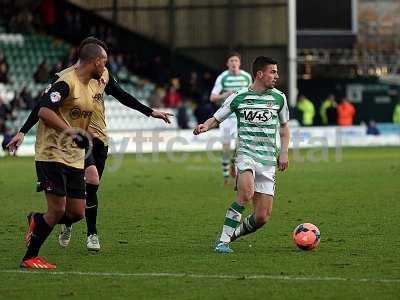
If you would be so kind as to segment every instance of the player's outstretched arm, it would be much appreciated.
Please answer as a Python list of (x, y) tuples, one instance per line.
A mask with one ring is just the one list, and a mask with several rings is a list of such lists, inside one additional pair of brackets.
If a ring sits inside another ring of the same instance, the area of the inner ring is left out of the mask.
[(24, 139), (25, 134), (39, 121), (38, 112), (40, 108), (40, 102), (38, 102), (33, 109), (29, 115), (27, 119), (21, 128), (18, 132), (7, 145), (6, 147), (8, 148), (10, 152), (15, 152), (22, 143)]
[(170, 117), (174, 115), (171, 113), (165, 112), (154, 110), (153, 110), (151, 114), (152, 117), (155, 118), (165, 120), (163, 121), (169, 124), (171, 123), (171, 122), (169, 118)]
[(290, 131), (288, 125), (288, 123), (282, 123), (280, 127), (280, 132), (281, 146), (279, 155), (278, 160), (278, 170), (283, 171), (287, 169), (289, 164), (288, 157), (288, 149), (290, 137)]
[(25, 134), (21, 132), (18, 132), (11, 140), (6, 146), (7, 149), (12, 153), (14, 153), (22, 143), (24, 139)]
[(106, 86), (105, 91), (108, 95), (111, 95), (117, 100), (124, 105), (130, 108), (138, 111), (146, 115), (146, 116), (150, 116), (155, 118), (164, 120), (167, 123), (171, 123), (169, 117), (174, 115), (167, 112), (156, 111), (147, 106), (143, 104), (137, 99), (122, 89), (114, 77), (109, 73), (109, 81)]
[(218, 126), (219, 123), (215, 117), (210, 117), (205, 123), (197, 125), (195, 129), (193, 130), (193, 134), (195, 135), (199, 135), (199, 134), (207, 131)]
[(37, 102), (35, 106), (32, 110), (27, 119), (19, 131), (20, 132), (24, 134), (28, 133), (31, 128), (39, 121), (38, 113), (40, 108), (40, 101)]

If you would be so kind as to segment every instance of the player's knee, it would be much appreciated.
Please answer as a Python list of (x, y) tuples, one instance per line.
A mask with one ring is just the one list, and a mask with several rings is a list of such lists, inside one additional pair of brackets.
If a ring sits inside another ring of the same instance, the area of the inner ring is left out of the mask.
[(246, 190), (245, 197), (246, 201), (248, 202), (252, 200), (254, 195), (254, 191), (250, 190), (248, 190), (247, 192)]
[(254, 195), (254, 189), (251, 185), (247, 185), (244, 189), (245, 196), (247, 200), (247, 201), (251, 201), (253, 199)]
[(247, 203), (252, 200), (253, 196), (254, 196), (254, 192), (253, 190), (249, 188), (244, 188), (246, 189), (242, 189), (239, 194), (239, 197), (242, 202)]
[(54, 225), (58, 223), (64, 215), (65, 211), (65, 207), (61, 206), (57, 207), (53, 207), (50, 209), (48, 211), (46, 215), (46, 220), (49, 224), (50, 225)]
[(95, 185), (99, 185), (99, 177), (98, 172), (95, 166), (93, 165), (92, 165), (87, 168), (86, 167), (85, 174), (85, 179), (86, 183), (89, 183)]

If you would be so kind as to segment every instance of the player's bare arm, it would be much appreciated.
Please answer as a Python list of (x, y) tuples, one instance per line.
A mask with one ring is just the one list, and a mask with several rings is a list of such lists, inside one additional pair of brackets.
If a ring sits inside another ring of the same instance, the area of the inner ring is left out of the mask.
[(70, 90), (68, 84), (63, 81), (57, 81), (51, 88), (47, 93), (43, 95), (41, 102), (41, 106), (38, 112), (38, 117), (48, 126), (64, 133), (72, 138), (80, 148), (85, 148), (88, 143), (87, 135), (80, 130), (70, 127), (56, 112), (63, 102), (68, 95)]
[(39, 120), (38, 116), (38, 112), (40, 108), (40, 102), (38, 102), (33, 109), (25, 122), (19, 131), (6, 146), (9, 150), (11, 152), (15, 152), (18, 148), (23, 142), (26, 134), (38, 121)]
[(49, 108), (45, 107), (41, 107), (38, 114), (39, 118), (43, 120), (44, 121), (46, 125), (59, 131), (65, 131), (70, 129), (70, 126), (63, 120), (52, 110)]
[(280, 127), (280, 132), (281, 146), (278, 161), (278, 168), (281, 172), (287, 169), (289, 164), (288, 159), (288, 149), (290, 137), (290, 131), (288, 125), (288, 123), (282, 123)]
[(170, 124), (171, 122), (169, 118), (170, 117), (174, 115), (171, 113), (159, 111), (153, 110), (151, 114), (152, 117), (154, 118), (161, 119), (166, 123)]
[(210, 117), (205, 123), (197, 125), (195, 129), (193, 130), (193, 134), (195, 135), (199, 135), (199, 134), (207, 131), (218, 126), (219, 122), (218, 121), (215, 117)]
[(78, 147), (83, 149), (87, 147), (89, 143), (88, 137), (82, 129), (72, 128), (51, 109), (46, 107), (41, 107), (38, 115), (40, 119), (42, 119), (45, 124), (50, 127), (62, 132), (71, 137)]
[(25, 134), (21, 132), (18, 132), (6, 146), (9, 150), (11, 153), (15, 152), (22, 143), (24, 139)]

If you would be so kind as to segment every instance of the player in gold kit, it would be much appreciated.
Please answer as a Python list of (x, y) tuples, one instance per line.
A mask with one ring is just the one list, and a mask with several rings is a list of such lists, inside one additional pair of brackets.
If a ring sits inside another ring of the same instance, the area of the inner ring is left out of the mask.
[(104, 71), (107, 60), (107, 54), (103, 48), (94, 44), (88, 44), (83, 47), (79, 55), (79, 63), (68, 71), (63, 73), (43, 94), (38, 113), (39, 123), (36, 136), (35, 153), (35, 161), (38, 180), (38, 191), (44, 191), (47, 202), (47, 213), (41, 213), (32, 212), (28, 216), (29, 227), (26, 236), (27, 250), (20, 267), (30, 268), (53, 269), (57, 267), (53, 264), (49, 263), (37, 255), (41, 246), (49, 235), (56, 224), (68, 222), (72, 223), (78, 221), (84, 217), (85, 207), (85, 193), (84, 166), (85, 148), (88, 142), (85, 133), (89, 126), (94, 109), (95, 94), (90, 86), (91, 79), (100, 79)]
[[(93, 139), (93, 146), (87, 154), (85, 161), (86, 197), (86, 210), (85, 214), (87, 226), (87, 249), (96, 251), (100, 250), (100, 245), (97, 233), (97, 209), (98, 205), (97, 192), (104, 169), (108, 151), (108, 137), (106, 129), (104, 100), (103, 96), (105, 91), (105, 93), (114, 97), (121, 103), (146, 115), (164, 120), (166, 123), (170, 123), (169, 117), (171, 114), (154, 110), (144, 105), (122, 89), (105, 67), (103, 72), (98, 80), (91, 80), (89, 84), (95, 95), (94, 109), (88, 131)], [(30, 130), (38, 120), (37, 114), (38, 106), (32, 112), (18, 134), (13, 139), (9, 145), (11, 150), (16, 149), (23, 141), (24, 134)], [(62, 227), (59, 237), (59, 242), (62, 247), (68, 246), (71, 236), (71, 231), (72, 227), (70, 222), (66, 222), (61, 225)], [(88, 37), (81, 42), (78, 52), (86, 45), (93, 44), (100, 46), (107, 52), (107, 47), (105, 43), (93, 37)], [(58, 78), (75, 67), (72, 66), (56, 74)]]

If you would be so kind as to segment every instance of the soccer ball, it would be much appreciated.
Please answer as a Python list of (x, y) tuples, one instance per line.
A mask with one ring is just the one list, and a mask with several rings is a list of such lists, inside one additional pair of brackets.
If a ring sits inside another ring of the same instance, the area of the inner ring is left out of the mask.
[(304, 223), (299, 225), (294, 229), (293, 234), (293, 240), (294, 242), (297, 246), (298, 247), (303, 250), (311, 250), (315, 248), (319, 245), (320, 241), (320, 232), (317, 226), (314, 225), (310, 223)]

